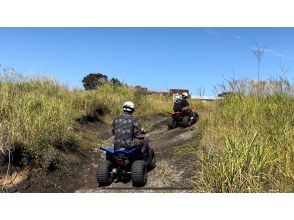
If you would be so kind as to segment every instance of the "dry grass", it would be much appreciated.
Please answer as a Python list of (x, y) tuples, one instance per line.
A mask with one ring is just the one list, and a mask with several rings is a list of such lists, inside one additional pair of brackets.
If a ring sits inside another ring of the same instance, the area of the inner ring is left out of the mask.
[[(276, 81), (272, 86), (270, 80), (268, 85), (275, 89), (270, 90), (266, 86), (263, 90), (258, 88), (258, 92), (248, 84), (244, 86), (241, 81), (240, 85), (235, 84), (238, 88), (242, 88), (242, 92), (233, 90), (236, 95), (230, 96), (216, 103), (216, 109), (207, 117), (208, 127), (202, 141), (203, 149), (200, 158), (201, 169), (195, 178), (195, 185), (198, 191), (213, 192), (294, 192), (294, 99), (291, 87), (287, 81)], [(286, 90), (278, 90), (275, 88), (289, 88)]]
[(0, 139), (3, 144), (9, 148), (13, 148), (16, 146), (23, 146), (26, 151), (31, 154), (38, 155), (41, 157), (46, 157), (55, 154), (52, 147), (58, 143), (63, 143), (71, 138), (71, 132), (74, 126), (73, 113), (70, 102), (66, 101), (70, 99), (67, 87), (62, 87), (53, 81), (46, 78), (37, 78), (32, 80), (24, 78), (19, 79), (2, 78), (0, 86), (0, 115), (1, 119), (0, 130)]
[(25, 77), (15, 74), (3, 75), (0, 80), (0, 143), (13, 150), (16, 146), (23, 148), (24, 152), (38, 159), (43, 160), (50, 158), (58, 157), (58, 149), (64, 149), (69, 145), (76, 144), (83, 145), (87, 148), (91, 147), (92, 138), (78, 130), (78, 120), (88, 116), (92, 116), (107, 123), (111, 123), (114, 117), (121, 113), (122, 105), (126, 100), (133, 100), (137, 107), (135, 114), (138, 117), (146, 117), (155, 114), (166, 114), (170, 106), (166, 104), (168, 98), (156, 95), (148, 96), (138, 93), (133, 89), (123, 86), (118, 86), (111, 84), (107, 84), (98, 89), (93, 91), (71, 90), (65, 86), (59, 84), (54, 80), (44, 77)]

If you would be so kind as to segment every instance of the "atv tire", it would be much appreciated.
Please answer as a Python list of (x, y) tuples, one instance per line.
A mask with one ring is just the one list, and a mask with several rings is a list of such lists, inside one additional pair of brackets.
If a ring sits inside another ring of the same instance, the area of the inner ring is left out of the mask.
[(145, 185), (147, 181), (147, 167), (145, 163), (145, 161), (141, 160), (137, 160), (133, 162), (131, 170), (131, 175), (132, 183), (134, 187), (141, 187), (145, 186)]
[(196, 112), (192, 112), (191, 115), (193, 119), (192, 120), (193, 125), (194, 124), (198, 122), (199, 118), (199, 116)]
[(182, 125), (185, 129), (186, 128), (191, 126), (191, 120), (189, 116), (185, 116), (186, 117), (183, 117), (182, 121)]
[(149, 148), (149, 154), (148, 161), (148, 165), (147, 169), (148, 168), (147, 170), (148, 172), (154, 170), (156, 166), (156, 160), (155, 153), (153, 149)]
[(168, 129), (170, 130), (174, 128), (175, 127), (174, 124), (174, 119), (172, 118), (168, 118), (167, 125), (168, 123)]
[(100, 187), (101, 186), (109, 186), (112, 182), (111, 172), (112, 170), (112, 166), (111, 162), (107, 161), (103, 161), (99, 163), (97, 171), (97, 181)]

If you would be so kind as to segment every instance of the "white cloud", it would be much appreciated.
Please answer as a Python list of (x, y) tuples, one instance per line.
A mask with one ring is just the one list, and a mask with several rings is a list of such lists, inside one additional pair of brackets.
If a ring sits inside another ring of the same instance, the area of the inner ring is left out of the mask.
[(220, 36), (221, 34), (219, 32), (208, 30), (206, 30), (206, 33), (216, 36)]
[(233, 37), (238, 40), (242, 40), (244, 38), (238, 35), (234, 35)]
[(243, 38), (242, 36), (235, 34), (228, 33), (226, 30), (224, 33), (217, 32), (219, 31), (206, 30), (205, 32), (208, 34), (215, 36), (221, 36), (233, 38), (237, 40), (242, 40)]

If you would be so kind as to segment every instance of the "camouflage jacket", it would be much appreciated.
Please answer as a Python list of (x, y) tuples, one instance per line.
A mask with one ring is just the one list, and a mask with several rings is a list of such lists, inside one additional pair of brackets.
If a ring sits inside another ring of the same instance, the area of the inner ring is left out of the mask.
[(139, 122), (131, 115), (127, 113), (123, 113), (125, 114), (116, 117), (113, 123), (112, 130), (113, 135), (114, 133), (114, 147), (117, 148), (131, 148), (135, 146), (134, 140), (136, 131), (140, 131), (141, 128)]

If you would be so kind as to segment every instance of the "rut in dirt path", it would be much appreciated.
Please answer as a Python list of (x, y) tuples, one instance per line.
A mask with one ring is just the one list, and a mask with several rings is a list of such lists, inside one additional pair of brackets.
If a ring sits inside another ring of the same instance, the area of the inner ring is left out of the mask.
[[(131, 183), (112, 183), (111, 186), (103, 188), (99, 188), (97, 183), (90, 185), (85, 185), (80, 189), (75, 192), (100, 192), (104, 193), (111, 192), (190, 192), (194, 191), (187, 186), (189, 185), (185, 185), (185, 180), (183, 176), (185, 170), (180, 170), (173, 162), (172, 154), (175, 149), (176, 148), (194, 138), (196, 134), (194, 127), (186, 128), (177, 128), (172, 130), (168, 130), (166, 124), (166, 117), (159, 117), (152, 123), (150, 131), (146, 135), (150, 140), (150, 145), (155, 151), (157, 162), (157, 167), (152, 171), (148, 173), (148, 180), (146, 186), (142, 188), (133, 188)], [(92, 175), (96, 175), (96, 169), (98, 165), (99, 161), (93, 165), (93, 170), (91, 171)], [(106, 142), (110, 142), (111, 138), (107, 138)], [(97, 136), (99, 133), (97, 130)]]

